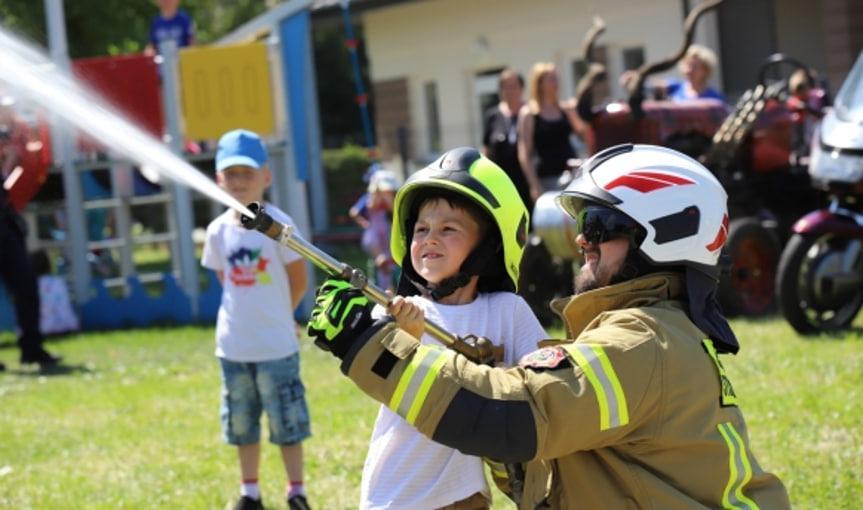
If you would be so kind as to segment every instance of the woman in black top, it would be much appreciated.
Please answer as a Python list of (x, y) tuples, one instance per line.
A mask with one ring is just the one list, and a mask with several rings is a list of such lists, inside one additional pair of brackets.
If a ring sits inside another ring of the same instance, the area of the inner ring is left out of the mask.
[(482, 152), (504, 170), (514, 183), (524, 203), (528, 210), (532, 209), (532, 202), (527, 181), (519, 163), (517, 142), (518, 138), (518, 116), (523, 103), (524, 80), (520, 74), (510, 69), (504, 69), (499, 76), (499, 92), (500, 102), (487, 110), (483, 129)]
[(521, 108), (519, 119), (518, 157), (529, 186), (531, 197), (534, 202), (546, 191), (557, 187), (557, 181), (562, 173), (567, 167), (567, 160), (575, 158), (576, 154), (570, 140), (571, 133), (582, 137), (586, 126), (576, 114), (574, 100), (563, 102), (558, 99), (558, 78), (555, 64), (548, 62), (538, 62), (532, 69), (528, 84), (530, 98), (527, 104)]

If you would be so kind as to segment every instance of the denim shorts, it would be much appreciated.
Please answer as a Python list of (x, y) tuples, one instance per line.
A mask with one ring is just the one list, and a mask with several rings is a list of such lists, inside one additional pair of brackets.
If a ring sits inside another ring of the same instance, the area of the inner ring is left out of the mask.
[(305, 398), (305, 389), (299, 375), (299, 355), (295, 354), (286, 358), (260, 362), (236, 362), (220, 358), (222, 376), (221, 421), (224, 441), (235, 446), (260, 443), (262, 411), (266, 410), (269, 427), (269, 441), (282, 447), (299, 443), (310, 436), (309, 412)]

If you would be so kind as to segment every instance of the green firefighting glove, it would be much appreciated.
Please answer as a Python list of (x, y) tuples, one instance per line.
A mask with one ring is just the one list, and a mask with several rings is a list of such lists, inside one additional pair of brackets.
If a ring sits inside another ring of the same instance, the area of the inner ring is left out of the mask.
[(349, 349), (354, 340), (372, 325), (371, 310), (371, 304), (361, 290), (352, 287), (348, 281), (334, 279), (329, 279), (317, 289), (315, 304), (310, 316), (306, 332), (315, 340), (315, 345), (324, 350), (332, 352), (337, 358), (342, 359)]

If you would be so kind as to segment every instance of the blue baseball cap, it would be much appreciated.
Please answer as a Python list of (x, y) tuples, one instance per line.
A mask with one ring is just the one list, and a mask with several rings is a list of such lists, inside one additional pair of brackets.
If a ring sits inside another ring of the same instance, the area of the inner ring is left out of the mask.
[(216, 158), (216, 170), (221, 171), (231, 166), (242, 165), (258, 169), (268, 161), (268, 154), (259, 136), (252, 131), (241, 129), (226, 132), (219, 140)]

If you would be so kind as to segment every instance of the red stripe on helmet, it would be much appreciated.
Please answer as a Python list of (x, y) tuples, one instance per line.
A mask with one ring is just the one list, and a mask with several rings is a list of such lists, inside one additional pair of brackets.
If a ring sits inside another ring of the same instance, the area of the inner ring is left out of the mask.
[(677, 175), (665, 173), (638, 171), (617, 178), (606, 185), (604, 189), (609, 190), (619, 187), (627, 187), (642, 193), (648, 193), (656, 190), (678, 185), (685, 185), (696, 184), (693, 180)]
[(729, 219), (727, 214), (723, 216), (723, 220), (718, 232), (714, 240), (709, 244), (705, 247), (711, 252), (716, 251), (721, 249), (725, 242), (728, 236), (729, 223)]

